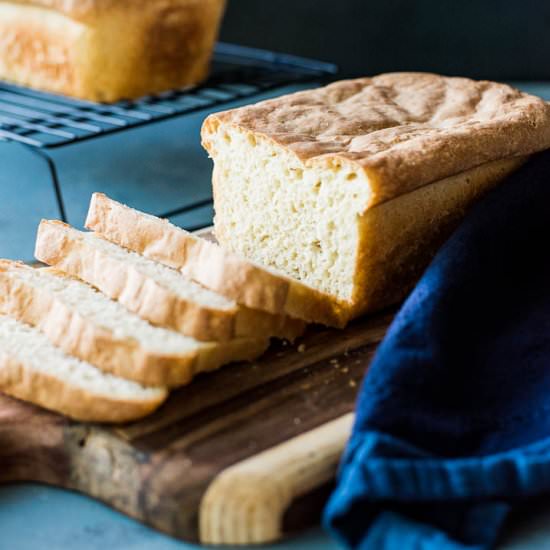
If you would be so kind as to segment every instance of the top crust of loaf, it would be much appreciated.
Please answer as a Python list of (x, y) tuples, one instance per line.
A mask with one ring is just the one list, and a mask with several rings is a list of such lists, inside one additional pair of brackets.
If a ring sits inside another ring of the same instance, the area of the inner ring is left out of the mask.
[(202, 133), (203, 145), (213, 156), (212, 134), (225, 124), (270, 140), (292, 152), (307, 165), (332, 165), (348, 164), (366, 173), (371, 189), (370, 207), (401, 195), (425, 185), (495, 160), (530, 154), (550, 147), (550, 105), (541, 99), (500, 83), (442, 76), (426, 73), (391, 73), (368, 78), (341, 81), (322, 88), (297, 93), (209, 116), (204, 123)]
[(223, 5), (226, 0), (148, 0), (144, 2), (141, 0), (6, 0), (9, 2), (17, 4), (34, 6), (53, 10), (61, 13), (73, 19), (81, 21), (88, 22), (96, 17), (104, 15), (116, 10), (122, 10), (138, 12), (151, 11), (151, 9), (158, 13), (164, 13), (168, 10), (176, 8), (202, 9), (206, 8), (205, 4), (210, 4)]

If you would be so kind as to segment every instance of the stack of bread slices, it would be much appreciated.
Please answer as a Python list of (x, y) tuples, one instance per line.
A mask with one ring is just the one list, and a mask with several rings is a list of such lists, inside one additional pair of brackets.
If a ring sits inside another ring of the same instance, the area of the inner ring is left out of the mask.
[(36, 268), (11, 260), (0, 260), (0, 391), (80, 420), (100, 422), (125, 422), (139, 418), (158, 408), (167, 397), (170, 389), (189, 383), (197, 373), (212, 370), (230, 362), (255, 359), (266, 350), (272, 337), (293, 340), (304, 332), (305, 322), (287, 314), (285, 307), (290, 296), (304, 292), (300, 284), (224, 251), (216, 244), (152, 216), (139, 212), (96, 193), (92, 198), (86, 226), (94, 232), (82, 232), (62, 222), (42, 220), (38, 230), (35, 257), (49, 267)]

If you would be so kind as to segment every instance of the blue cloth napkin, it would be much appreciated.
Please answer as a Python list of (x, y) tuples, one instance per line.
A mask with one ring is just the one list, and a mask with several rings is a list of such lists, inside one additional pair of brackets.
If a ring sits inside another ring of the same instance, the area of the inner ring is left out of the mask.
[(337, 486), (325, 511), (325, 526), (348, 547), (361, 550), (376, 549), (454, 550), (493, 547), (506, 516), (527, 498), (550, 492), (550, 152), (539, 154), (478, 203), (438, 254), (394, 320), (367, 373), (358, 400), (355, 426), (340, 468)]

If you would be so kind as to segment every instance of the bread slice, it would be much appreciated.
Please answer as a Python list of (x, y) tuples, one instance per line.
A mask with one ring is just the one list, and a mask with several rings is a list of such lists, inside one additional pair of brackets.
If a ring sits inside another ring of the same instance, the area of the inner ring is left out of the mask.
[(54, 345), (37, 329), (4, 315), (0, 315), (0, 391), (9, 395), (64, 414), (76, 420), (99, 422), (124, 422), (137, 419), (151, 413), (167, 398), (167, 390), (163, 388), (147, 387), (105, 373), (90, 364), (68, 355)]
[(64, 351), (119, 377), (138, 382), (145, 385), (174, 387), (189, 383), (196, 373), (215, 369), (233, 361), (252, 359), (262, 354), (268, 346), (268, 339), (249, 339), (243, 338), (222, 342), (201, 342), (171, 330), (155, 327), (85, 283), (51, 268), (35, 269), (18, 262), (0, 259), (0, 314), (7, 314), (20, 321), (36, 327)]
[(216, 237), (221, 246), (259, 264), (277, 269), (331, 296), (344, 310), (343, 320), (382, 307), (402, 298), (421, 274), (441, 244), (459, 222), (469, 207), (481, 196), (524, 162), (528, 155), (550, 147), (550, 105), (539, 98), (528, 95), (502, 84), (418, 73), (396, 73), (335, 83), (323, 88), (301, 92), (209, 116), (202, 126), (202, 142), (214, 161), (213, 181)]
[(331, 297), (280, 272), (258, 265), (224, 249), (215, 243), (199, 237), (173, 225), (169, 221), (138, 211), (113, 200), (101, 193), (93, 193), (86, 222), (86, 227), (100, 234), (110, 241), (170, 267), (181, 270), (183, 274), (205, 286), (250, 308), (262, 310), (275, 314), (287, 314), (295, 318), (338, 325), (339, 313), (338, 306)]
[(83, 233), (61, 222), (43, 220), (39, 227), (36, 244), (35, 255), (38, 260), (85, 281), (155, 325), (174, 329), (188, 336), (204, 341), (225, 341), (242, 337), (258, 339), (273, 336), (285, 337), (292, 339), (304, 331), (304, 323), (282, 316), (277, 316), (240, 306), (235, 302), (209, 290), (186, 278), (179, 272), (111, 243), (92, 233)]

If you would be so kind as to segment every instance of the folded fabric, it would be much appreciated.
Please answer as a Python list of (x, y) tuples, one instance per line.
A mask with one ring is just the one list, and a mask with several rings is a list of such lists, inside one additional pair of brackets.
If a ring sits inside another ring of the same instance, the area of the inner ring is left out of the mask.
[(550, 492), (550, 151), (538, 155), (475, 206), (458, 229), (440, 251), (396, 317), (371, 364), (359, 395), (355, 427), (341, 464), (337, 486), (325, 511), (325, 525), (347, 547), (364, 550), (403, 549), (427, 550), (493, 548), (503, 523), (512, 509), (530, 497)]

